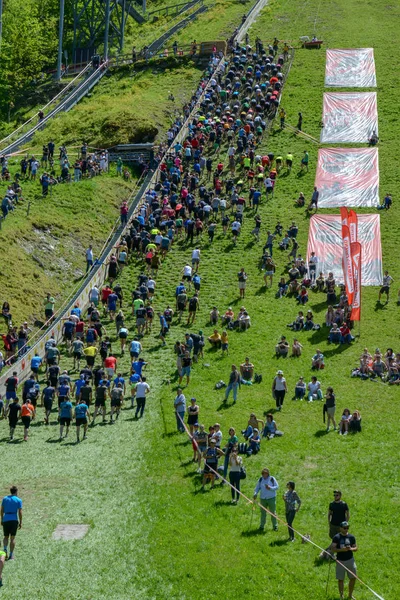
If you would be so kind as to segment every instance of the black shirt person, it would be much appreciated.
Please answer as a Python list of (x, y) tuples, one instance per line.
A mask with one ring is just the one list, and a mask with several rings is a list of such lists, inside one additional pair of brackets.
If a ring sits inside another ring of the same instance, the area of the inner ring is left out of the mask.
[(338, 582), (340, 597), (342, 600), (344, 597), (344, 580), (346, 576), (346, 572), (349, 579), (349, 591), (348, 598), (353, 599), (353, 592), (356, 580), (356, 566), (353, 554), (357, 549), (355, 536), (349, 533), (349, 525), (347, 521), (343, 521), (340, 525), (340, 531), (332, 538), (332, 550), (337, 554), (336, 571), (336, 578)]

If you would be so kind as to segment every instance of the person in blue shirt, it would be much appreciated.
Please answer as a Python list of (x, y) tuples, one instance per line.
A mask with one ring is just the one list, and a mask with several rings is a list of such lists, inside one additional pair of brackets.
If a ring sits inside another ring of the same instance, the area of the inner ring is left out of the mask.
[(139, 358), (138, 360), (133, 362), (131, 368), (131, 373), (137, 373), (141, 378), (142, 374), (142, 371), (143, 369), (148, 363), (145, 362), (143, 358)]
[(77, 379), (74, 383), (73, 392), (75, 395), (76, 403), (78, 403), (81, 388), (85, 385), (86, 379), (84, 374), (81, 374), (79, 379)]
[(18, 529), (21, 529), (22, 525), (22, 500), (17, 495), (18, 490), (16, 486), (12, 486), (10, 489), (10, 495), (4, 497), (2, 500), (0, 515), (3, 528), (4, 542), (3, 540), (4, 550), (7, 556), (8, 546), (10, 543), (10, 549), (9, 560), (14, 559), (15, 539)]
[(80, 429), (83, 425), (84, 431), (83, 439), (87, 439), (87, 435), (88, 423), (90, 419), (89, 407), (85, 403), (81, 402), (75, 406), (76, 433), (77, 437), (77, 443), (81, 442), (80, 441)]
[(126, 391), (125, 379), (123, 378), (121, 373), (118, 373), (116, 378), (114, 380), (112, 389), (116, 388), (120, 383), (122, 388), (125, 395)]
[(31, 360), (31, 370), (35, 379), (38, 380), (38, 377), (39, 369), (43, 362), (42, 358), (39, 356), (37, 352), (36, 352), (34, 357)]
[(81, 319), (82, 310), (80, 309), (78, 305), (75, 305), (73, 309), (71, 311), (71, 315), (75, 315), (76, 316), (80, 319)]
[(36, 380), (32, 374), (24, 383), (23, 385), (22, 398), (24, 403), (28, 396), (29, 390), (35, 386)]
[(134, 406), (134, 402), (136, 391), (136, 384), (141, 380), (140, 376), (136, 373), (134, 373), (130, 376), (129, 381), (131, 388), (131, 408), (135, 407)]
[(258, 481), (254, 491), (253, 500), (255, 501), (259, 492), (260, 492), (260, 506), (261, 513), (260, 530), (263, 531), (265, 526), (267, 515), (266, 508), (271, 515), (271, 519), (274, 531), (278, 530), (277, 520), (275, 516), (276, 512), (276, 492), (279, 487), (278, 483), (274, 477), (270, 475), (269, 469), (265, 468), (262, 471), (262, 475)]
[(67, 437), (69, 432), (70, 423), (71, 423), (73, 407), (71, 402), (67, 399), (61, 403), (60, 408), (60, 435), (59, 440), (61, 441), (63, 437), (64, 426), (66, 426), (66, 430), (65, 437)]
[[(75, 324), (72, 320), (68, 320), (64, 322), (62, 333), (63, 333), (63, 337), (67, 347), (70, 347), (74, 335), (75, 329)], [(80, 315), (75, 315), (78, 316)]]
[(70, 386), (66, 384), (62, 384), (61, 386), (60, 384), (57, 390), (58, 398), (58, 406), (60, 410), (61, 403), (66, 400), (69, 399), (70, 391)]

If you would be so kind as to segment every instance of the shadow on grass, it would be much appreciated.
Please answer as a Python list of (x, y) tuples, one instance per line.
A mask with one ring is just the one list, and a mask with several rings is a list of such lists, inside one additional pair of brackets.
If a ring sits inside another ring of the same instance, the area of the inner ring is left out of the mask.
[(351, 348), (351, 344), (340, 344), (330, 349), (325, 351), (324, 354), (325, 357), (329, 357), (333, 356), (338, 355)]
[(224, 411), (222, 410), (227, 410), (233, 407), (234, 405), (233, 403), (229, 404), (227, 403), (229, 402), (222, 402), (218, 408), (217, 407), (217, 412)]
[(48, 438), (46, 441), (46, 443), (52, 444), (59, 443), (62, 441), (58, 438), (54, 439), (56, 438)]
[(181, 462), (179, 466), (181, 467), (185, 467), (195, 464), (192, 459), (189, 459), (183, 462)]
[(192, 478), (196, 476), (201, 476), (195, 471), (190, 471), (192, 472), (188, 472), (183, 475), (183, 478)]
[(214, 502), (214, 506), (217, 507), (224, 506), (228, 506), (232, 505), (231, 500), (219, 500)]
[(377, 299), (374, 310), (376, 312), (380, 310), (384, 310), (387, 306), (387, 304), (383, 304), (378, 300)]
[(290, 541), (287, 539), (282, 539), (280, 540), (275, 540), (270, 542), (269, 545), (271, 547), (280, 547), (285, 545)]
[(258, 528), (256, 529), (246, 531), (242, 531), (240, 535), (243, 537), (248, 538), (260, 536), (264, 535), (266, 533), (265, 531)]
[(329, 432), (326, 431), (326, 429), (322, 429), (324, 430), (320, 430), (316, 432), (315, 432), (314, 436), (317, 438), (325, 437)]
[(256, 296), (264, 295), (268, 289), (266, 285), (264, 285), (260, 287), (254, 294)]
[(178, 431), (170, 431), (172, 432), (167, 432), (162, 434), (162, 438), (166, 438), (167, 439), (173, 437), (175, 437), (178, 433)]

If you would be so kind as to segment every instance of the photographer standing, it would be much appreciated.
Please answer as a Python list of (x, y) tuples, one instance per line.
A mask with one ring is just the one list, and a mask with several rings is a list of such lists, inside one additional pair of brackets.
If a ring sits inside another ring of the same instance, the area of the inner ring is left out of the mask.
[(353, 553), (358, 550), (355, 537), (351, 534), (348, 533), (349, 525), (347, 521), (343, 521), (340, 525), (340, 532), (333, 537), (332, 544), (332, 550), (337, 554), (336, 573), (336, 578), (338, 581), (338, 586), (341, 600), (344, 598), (344, 580), (347, 572), (349, 580), (349, 600), (354, 599), (352, 594), (353, 592), (356, 580), (356, 565), (354, 560)]

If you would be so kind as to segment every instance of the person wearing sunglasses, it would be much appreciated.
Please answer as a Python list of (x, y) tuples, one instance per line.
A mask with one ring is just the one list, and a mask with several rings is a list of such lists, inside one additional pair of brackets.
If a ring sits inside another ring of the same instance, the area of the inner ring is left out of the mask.
[(347, 576), (349, 579), (349, 589), (348, 596), (349, 600), (354, 599), (353, 592), (356, 580), (356, 565), (354, 559), (354, 553), (357, 549), (355, 536), (349, 533), (349, 524), (347, 521), (343, 521), (340, 525), (340, 531), (333, 537), (332, 544), (332, 550), (337, 555), (336, 570), (336, 578), (338, 582), (339, 591), (341, 600), (344, 598), (344, 582), (347, 572)]
[[(339, 490), (334, 490), (333, 495), (333, 501), (329, 505), (328, 517), (329, 529), (329, 536), (332, 541), (334, 536), (340, 532), (340, 526), (343, 521), (348, 521), (350, 517), (349, 508), (346, 502), (342, 501), (342, 492)], [(332, 546), (330, 545), (320, 554), (320, 558), (328, 560), (331, 558)]]

